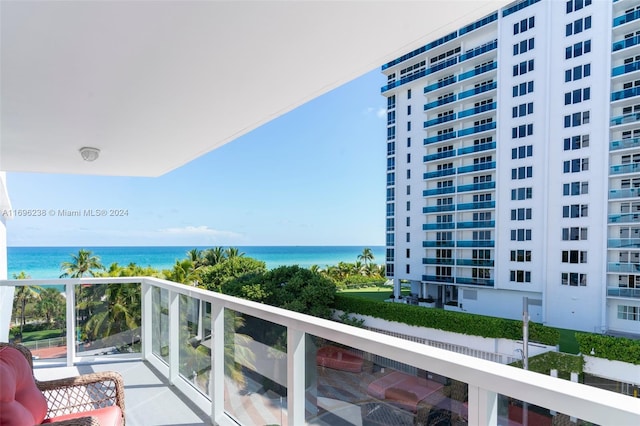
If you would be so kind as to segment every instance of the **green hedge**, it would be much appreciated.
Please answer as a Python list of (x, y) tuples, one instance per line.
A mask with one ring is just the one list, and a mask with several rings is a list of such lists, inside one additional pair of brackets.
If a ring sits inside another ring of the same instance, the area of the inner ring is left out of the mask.
[(614, 360), (640, 365), (640, 340), (635, 340), (626, 338), (609, 336), (597, 334), (583, 333), (577, 332), (576, 337), (581, 353), (585, 355), (590, 355), (593, 348), (594, 355), (593, 356), (610, 360)]
[[(557, 352), (545, 352), (545, 353), (538, 355), (529, 358), (528, 369), (539, 373), (549, 375), (551, 370), (554, 369), (558, 370), (558, 376), (565, 379), (570, 379), (570, 373), (575, 372), (579, 374), (583, 373), (584, 364), (584, 360), (582, 356), (568, 354)], [(510, 365), (512, 365), (521, 369), (523, 365), (522, 361), (518, 361)]]
[[(336, 294), (335, 309), (358, 314), (371, 316), (391, 321), (405, 323), (411, 325), (437, 329), (469, 335), (492, 338), (504, 338), (516, 340), (522, 339), (522, 322), (515, 320), (442, 310), (443, 309), (432, 309), (411, 305), (383, 302), (379, 302)], [(558, 345), (560, 334), (558, 330), (535, 323), (530, 323), (529, 330), (529, 341), (550, 345)]]

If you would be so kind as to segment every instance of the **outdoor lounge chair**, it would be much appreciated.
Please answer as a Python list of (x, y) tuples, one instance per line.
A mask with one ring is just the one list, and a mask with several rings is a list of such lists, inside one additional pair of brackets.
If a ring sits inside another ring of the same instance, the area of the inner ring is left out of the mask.
[(73, 377), (48, 381), (37, 381), (33, 374), (33, 365), (31, 352), (24, 346), (0, 342), (0, 426), (50, 424), (58, 426), (79, 425), (109, 426), (116, 425), (124, 425), (124, 386), (121, 376), (115, 372), (94, 373)]

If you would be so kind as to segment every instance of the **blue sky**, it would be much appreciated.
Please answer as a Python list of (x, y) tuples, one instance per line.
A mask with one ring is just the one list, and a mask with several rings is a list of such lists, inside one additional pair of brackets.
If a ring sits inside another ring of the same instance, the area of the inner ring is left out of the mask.
[(126, 209), (126, 217), (71, 217), (49, 216), (41, 218), (17, 217), (7, 222), (7, 246), (18, 246), (219, 245), (384, 245), (386, 134), (386, 102), (379, 92), (385, 81), (378, 69), (320, 97), (234, 141), (158, 178), (139, 178), (13, 173), (7, 173), (7, 185), (13, 209), (77, 210), (92, 209)]

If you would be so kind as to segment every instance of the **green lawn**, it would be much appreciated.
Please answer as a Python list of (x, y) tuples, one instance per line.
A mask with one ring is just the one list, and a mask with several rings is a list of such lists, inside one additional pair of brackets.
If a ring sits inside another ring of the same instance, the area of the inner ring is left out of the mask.
[(65, 335), (64, 331), (61, 329), (54, 329), (52, 330), (44, 330), (28, 332), (24, 332), (23, 335), (22, 341), (25, 342), (41, 340), (52, 338), (61, 337)]
[(579, 354), (579, 348), (578, 343), (575, 337), (576, 331), (572, 330), (564, 329), (558, 329), (560, 333), (560, 340), (559, 344), (561, 352), (572, 354)]
[[(352, 289), (348, 289), (339, 291), (339, 293), (347, 296), (354, 297), (363, 298), (376, 301), (383, 301), (389, 298), (393, 291), (390, 287), (366, 287), (368, 288)], [(409, 295), (411, 290), (407, 289), (403, 289), (402, 292), (403, 295)]]

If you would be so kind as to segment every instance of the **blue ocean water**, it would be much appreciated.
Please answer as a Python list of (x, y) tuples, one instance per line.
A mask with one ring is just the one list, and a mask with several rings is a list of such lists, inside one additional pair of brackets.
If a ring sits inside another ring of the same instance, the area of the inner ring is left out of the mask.
[[(23, 271), (33, 279), (54, 279), (59, 277), (62, 272), (60, 266), (62, 262), (71, 260), (71, 254), (77, 254), (80, 249), (84, 249), (92, 251), (94, 255), (98, 256), (106, 267), (115, 262), (123, 266), (133, 262), (141, 266), (150, 266), (159, 270), (170, 269), (176, 261), (186, 258), (186, 253), (195, 247), (183, 247), (177, 246), (160, 247), (156, 246), (146, 247), (8, 247), (8, 278)], [(355, 262), (365, 247), (361, 246), (247, 246), (237, 248), (248, 256), (265, 262), (268, 269), (284, 265), (298, 265), (302, 267), (335, 265), (342, 261), (347, 262)], [(385, 260), (385, 246), (367, 246), (374, 254), (374, 263), (383, 264)], [(196, 247), (203, 250), (211, 247)]]

